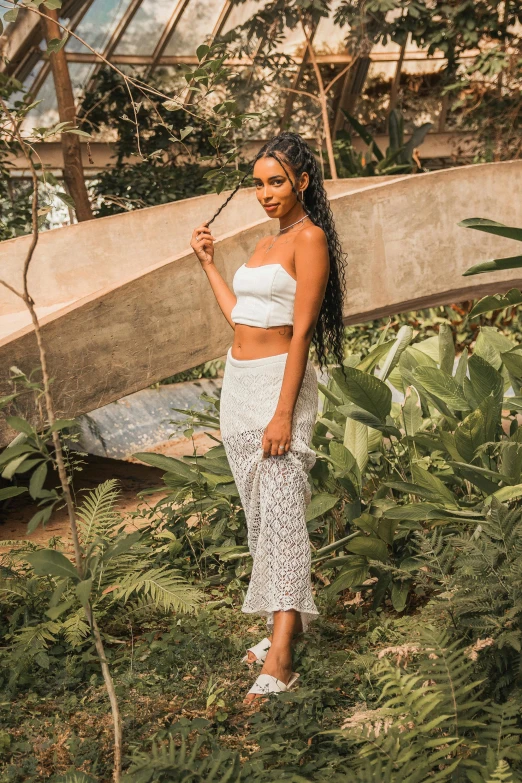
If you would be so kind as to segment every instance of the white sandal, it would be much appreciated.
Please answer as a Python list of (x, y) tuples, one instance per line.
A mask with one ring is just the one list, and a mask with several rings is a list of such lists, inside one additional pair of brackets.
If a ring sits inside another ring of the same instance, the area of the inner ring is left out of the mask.
[(265, 673), (260, 674), (255, 681), (248, 693), (251, 694), (266, 694), (276, 692), (281, 692), (290, 690), (300, 676), (299, 673), (293, 672), (290, 680), (287, 685), (284, 682), (273, 676)]
[[(263, 664), (266, 658), (269, 649), (271, 645), (269, 638), (265, 638), (257, 644), (247, 649), (247, 653), (243, 656), (241, 660), (249, 664), (254, 662), (255, 663), (261, 665)], [(248, 658), (248, 652), (251, 651), (256, 656), (255, 661), (251, 662)]]

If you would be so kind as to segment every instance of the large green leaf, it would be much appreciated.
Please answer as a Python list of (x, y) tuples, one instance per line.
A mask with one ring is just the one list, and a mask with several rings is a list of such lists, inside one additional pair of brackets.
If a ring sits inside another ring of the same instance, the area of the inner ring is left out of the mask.
[(34, 433), (34, 429), (29, 422), (22, 418), (18, 416), (7, 416), (6, 419), (7, 424), (14, 429), (27, 435), (31, 435)]
[(493, 497), (503, 503), (515, 499), (522, 498), (522, 483), (514, 486), (509, 486), (501, 488), (485, 498), (484, 503), (486, 505), (490, 505)]
[(469, 357), (468, 365), (471, 383), (474, 395), (479, 404), (488, 396), (492, 393), (498, 397), (498, 402), (501, 402), (503, 394), (503, 380), (501, 375), (491, 364), (478, 354), (474, 354)]
[(419, 349), (418, 344), (414, 344), (409, 346), (401, 356), (398, 365), (406, 367), (412, 371), (414, 371), (417, 367), (422, 366), (437, 368), (437, 363), (430, 354), (425, 351)]
[[(344, 427), (340, 424), (334, 419), (331, 411), (324, 416), (319, 416), (316, 421), (324, 425), (333, 435), (343, 441), (344, 435)], [(337, 410), (341, 411), (342, 406)]]
[(351, 403), (338, 407), (338, 412), (364, 425), (369, 428), (376, 430), (388, 436), (393, 436), (400, 440), (402, 434), (398, 428), (393, 424), (393, 420), (388, 415), (386, 423), (382, 423), (377, 417), (365, 410)]
[(456, 446), (462, 458), (467, 462), (472, 462), (477, 448), (486, 442), (486, 424), (482, 410), (478, 408), (468, 415), (458, 426), (454, 433)]
[(391, 595), (392, 604), (396, 612), (401, 612), (405, 609), (410, 588), (412, 584), (412, 580), (407, 580), (405, 581), (394, 581), (392, 588)]
[(496, 440), (497, 436), (497, 431), (501, 426), (502, 400), (502, 395), (496, 395), (492, 393), (481, 401), (479, 408), (484, 416), (485, 438), (485, 442), (491, 442)]
[(407, 161), (411, 164), (413, 161), (412, 157), (414, 149), (422, 145), (426, 135), (433, 126), (433, 123), (429, 122), (425, 122), (420, 126), (415, 126), (411, 136), (404, 146), (402, 153), (401, 159)]
[(487, 272), (518, 268), (522, 267), (522, 255), (515, 255), (517, 256), (505, 257), (497, 259), (492, 259), (475, 264), (464, 272), (462, 276), (470, 276)]
[(365, 372), (372, 372), (381, 357), (387, 354), (396, 341), (394, 338), (385, 342), (379, 343), (370, 350), (366, 357), (357, 364), (356, 369)]
[(332, 461), (340, 470), (348, 472), (356, 468), (356, 459), (352, 452), (344, 444), (331, 440), (329, 446), (329, 454)]
[(450, 456), (453, 460), (460, 461), (462, 456), (458, 450), (454, 433), (451, 433), (444, 430), (439, 429), (438, 434), (441, 443), (446, 451)]
[(457, 426), (458, 420), (444, 401), (437, 397), (424, 387), (420, 381), (408, 367), (402, 365), (401, 370), (405, 385), (411, 385), (415, 387), (421, 395), (421, 399), (426, 408), (430, 404), (444, 416), (449, 424), (452, 428)]
[(506, 351), (509, 351), (517, 345), (511, 340), (501, 333), (495, 327), (482, 326), (474, 347), (473, 355), (480, 356), (490, 363), (495, 369), (500, 370), (502, 363), (502, 358), (501, 354)]
[(516, 442), (503, 443), (501, 455), (501, 467), (502, 473), (507, 477), (502, 479), (513, 485), (517, 484), (522, 481), (522, 443)]
[(454, 470), (457, 475), (468, 480), (484, 492), (489, 495), (498, 488), (498, 482), (509, 480), (509, 477), (491, 470), (459, 461), (449, 460), (448, 463)]
[(106, 563), (111, 559), (116, 558), (129, 551), (140, 539), (144, 531), (138, 530), (126, 535), (118, 540), (111, 546), (106, 549), (101, 559), (102, 563)]
[(388, 560), (388, 549), (386, 543), (381, 539), (373, 535), (363, 535), (355, 538), (346, 544), (345, 548), (349, 551), (359, 555), (363, 555), (369, 558), (384, 561)]
[(326, 513), (334, 507), (339, 500), (339, 496), (325, 492), (318, 493), (312, 497), (311, 502), (307, 505), (305, 520), (308, 522)]
[(360, 472), (363, 475), (367, 465), (369, 456), (368, 441), (368, 427), (359, 422), (347, 416), (343, 444), (355, 458)]
[(67, 557), (57, 550), (49, 549), (43, 549), (25, 555), (25, 558), (31, 565), (36, 574), (45, 576), (47, 575), (71, 578), (77, 582), (80, 581), (78, 573), (75, 567)]
[(89, 603), (92, 587), (93, 578), (91, 577), (83, 581), (79, 582), (75, 585), (75, 589), (77, 596), (81, 602), (82, 606), (86, 607)]
[(33, 473), (30, 480), (29, 489), (30, 494), (33, 499), (37, 499), (40, 495), (44, 483), (47, 476), (47, 472), (48, 468), (46, 462), (42, 462), (36, 469)]
[(33, 446), (25, 442), (21, 442), (8, 447), (0, 454), (0, 467), (8, 463), (15, 458), (23, 454), (30, 455), (28, 454), (37, 452)]
[(17, 496), (28, 491), (26, 487), (11, 486), (10, 487), (0, 488), (0, 501), (13, 497)]
[(355, 117), (348, 113), (345, 109), (341, 108), (341, 110), (345, 117), (355, 130), (361, 137), (367, 146), (369, 146), (378, 161), (384, 160), (384, 155), (376, 143), (371, 134)]
[(197, 480), (197, 472), (190, 466), (178, 459), (160, 454), (145, 452), (139, 452), (132, 455), (136, 458), (147, 464), (173, 474), (179, 478), (191, 482)]
[(503, 409), (508, 410), (522, 411), (522, 397), (512, 396), (514, 397), (503, 397)]
[(419, 395), (414, 387), (408, 386), (409, 393), (408, 393), (402, 406), (402, 413), (405, 430), (406, 435), (412, 436), (423, 426), (423, 419)]
[(422, 366), (424, 367), (417, 367), (413, 372), (414, 378), (419, 381), (426, 390), (444, 402), (450, 409), (460, 411), (469, 410), (469, 405), (462, 390), (457, 384), (454, 378), (450, 375), (437, 368)]
[(340, 368), (334, 368), (332, 374), (337, 384), (346, 398), (374, 416), (384, 424), (386, 417), (391, 412), (392, 394), (391, 389), (382, 381), (374, 376), (351, 367), (346, 367), (345, 370), (348, 380), (344, 379)]
[[(335, 406), (342, 405), (342, 398), (333, 393), (333, 391), (328, 387), (318, 381), (318, 388), (328, 401), (332, 402)], [(324, 407), (322, 411), (327, 411)]]
[(487, 233), (512, 239), (519, 241), (522, 241), (522, 228), (516, 227), (511, 227), (493, 220), (485, 218), (468, 218), (457, 223), (458, 226), (469, 228), (486, 232)]
[(380, 370), (379, 377), (381, 381), (385, 381), (393, 370), (398, 364), (401, 355), (411, 342), (413, 335), (413, 330), (411, 326), (407, 325), (403, 325), (398, 331), (396, 339), (393, 343)]
[(3, 470), (1, 474), (2, 478), (7, 480), (11, 480), (17, 471), (19, 467), (21, 467), (27, 458), (27, 454), (22, 454), (10, 461)]
[[(474, 318), (482, 314), (522, 304), (522, 293), (518, 288), (514, 288), (503, 294), (497, 294), (485, 296), (475, 304), (469, 314), (469, 318)], [(522, 256), (516, 258), (519, 258), (522, 266)]]
[(445, 503), (456, 506), (456, 501), (454, 496), (450, 489), (436, 476), (413, 462), (412, 469), (412, 476), (415, 483), (438, 494), (441, 503)]
[(430, 512), (439, 512), (441, 509), (432, 503), (424, 502), (417, 502), (400, 506), (390, 507), (384, 512), (386, 517), (393, 520), (406, 521), (415, 521), (424, 522), (429, 516)]
[(468, 361), (468, 349), (464, 348), (459, 358), (456, 370), (454, 376), (455, 380), (460, 387), (463, 383), (466, 376), (467, 367)]
[(331, 595), (334, 595), (347, 589), (363, 583), (367, 577), (368, 573), (368, 562), (366, 557), (354, 555), (350, 558), (350, 562), (343, 567), (342, 571), (337, 577), (325, 590)]
[(509, 351), (501, 352), (501, 357), (503, 362), (511, 374), (517, 381), (522, 382), (522, 346), (517, 346)]
[(441, 323), (439, 329), (439, 365), (441, 370), (452, 377), (455, 357), (455, 348), (452, 330), (448, 323)]
[(434, 503), (438, 503), (442, 502), (441, 496), (439, 491), (417, 484), (409, 482), (397, 481), (385, 481), (382, 485), (399, 491), (404, 493), (416, 495)]

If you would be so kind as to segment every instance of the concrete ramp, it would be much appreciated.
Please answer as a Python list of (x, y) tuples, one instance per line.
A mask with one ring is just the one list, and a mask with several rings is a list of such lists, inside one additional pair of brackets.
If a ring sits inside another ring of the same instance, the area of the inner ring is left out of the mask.
[[(58, 415), (70, 418), (96, 409), (173, 374), (226, 353), (234, 334), (220, 311), (202, 268), (188, 245), (193, 227), (212, 215), (228, 194), (199, 197), (46, 232), (41, 236), (29, 275), (30, 289), (39, 309)], [(468, 299), (522, 285), (517, 270), (470, 278), (461, 274), (479, 260), (515, 254), (515, 244), (509, 240), (456, 226), (464, 218), (485, 217), (512, 225), (522, 225), (522, 160), (462, 167), (402, 177), (327, 182), (333, 214), (348, 260), (344, 322), (359, 323), (388, 314)], [(274, 232), (273, 220), (263, 215), (252, 189), (238, 192), (212, 226), (216, 241), (216, 264), (230, 286), (235, 270), (249, 258), (259, 238)], [(14, 364), (28, 373), (39, 366), (35, 334), (16, 298), (1, 286), (0, 395), (10, 392), (9, 369)], [(0, 268), (3, 279), (18, 287), (30, 237), (23, 237), (0, 244)], [(37, 421), (33, 400), (29, 396), (17, 403), (25, 416)], [(0, 444), (6, 444), (15, 434), (0, 422)]]

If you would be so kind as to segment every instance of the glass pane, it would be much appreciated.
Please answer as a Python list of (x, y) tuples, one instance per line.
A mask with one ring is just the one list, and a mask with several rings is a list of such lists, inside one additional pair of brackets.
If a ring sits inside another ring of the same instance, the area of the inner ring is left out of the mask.
[(281, 53), (287, 54), (293, 57), (302, 56), (305, 46), (305, 37), (300, 22), (291, 30), (286, 28), (283, 42), (274, 47), (274, 51)]
[(116, 54), (151, 55), (167, 23), (176, 7), (176, 0), (145, 0), (142, 4), (130, 23), (116, 49)]
[(94, 68), (94, 63), (69, 63), (69, 71), (75, 98), (78, 98), (79, 94), (82, 93), (88, 82), (90, 76)]
[(234, 5), (220, 34), (225, 35), (228, 31), (250, 19), (260, 8), (259, 0), (246, 0), (246, 2), (240, 5)]
[(323, 17), (320, 21), (314, 39), (314, 48), (317, 54), (325, 55), (328, 54), (340, 54), (346, 51), (346, 47), (344, 41), (349, 32), (349, 26), (345, 25), (342, 27), (334, 23), (334, 15), (342, 0), (335, 0), (332, 4), (330, 13), (328, 17)]
[(223, 7), (223, 0), (207, 0), (203, 3), (198, 0), (193, 0), (187, 6), (172, 35), (165, 50), (164, 54), (173, 56), (194, 55), (198, 46), (211, 34)]
[[(92, 47), (98, 51), (103, 51), (112, 33), (130, 4), (130, 0), (95, 0), (79, 24), (75, 32)], [(66, 50), (73, 52), (88, 51), (76, 38), (70, 37), (66, 45)]]
[(31, 132), (33, 127), (44, 126), (50, 126), (58, 122), (58, 118), (57, 103), (52, 74), (49, 72), (42, 85), (37, 95), (33, 100), (42, 101), (29, 112), (22, 124), (24, 132)]
[[(38, 59), (26, 77), (23, 81), (23, 83), (25, 90), (29, 90), (34, 82), (42, 67), (44, 63), (43, 59)], [(18, 91), (10, 96), (10, 104), (14, 103), (14, 101), (18, 100), (22, 100), (24, 96), (22, 91)]]
[[(29, 132), (36, 126), (51, 126), (59, 121), (57, 102), (52, 73), (49, 72), (34, 100), (40, 100), (41, 102), (29, 112), (24, 121), (23, 125), (24, 131)], [(77, 98), (86, 86), (91, 72), (94, 66), (94, 63), (69, 63), (69, 70), (75, 98)]]

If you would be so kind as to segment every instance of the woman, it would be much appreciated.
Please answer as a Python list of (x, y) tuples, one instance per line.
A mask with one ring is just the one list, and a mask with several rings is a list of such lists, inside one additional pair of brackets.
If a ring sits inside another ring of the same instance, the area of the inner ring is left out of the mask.
[(312, 340), (322, 367), (329, 349), (342, 366), (344, 329), (342, 319), (344, 260), (321, 174), (312, 151), (299, 134), (284, 131), (265, 144), (254, 159), (252, 172), (257, 199), (270, 217), (280, 220), (278, 234), (260, 239), (250, 259), (235, 272), (232, 293), (215, 266), (213, 239), (209, 226), (238, 190), (249, 171), (213, 217), (194, 230), (191, 245), (207, 275), (222, 312), (234, 330), (233, 344), (228, 351), (220, 399), (220, 426), (223, 443), (246, 516), (249, 549), (253, 559), (252, 573), (242, 611), (266, 616), (270, 636), (251, 648), (242, 660), (264, 664), (261, 673), (243, 701), (248, 703), (262, 694), (290, 689), (300, 675), (292, 672), (292, 638), (305, 630), (318, 613), (313, 599), (310, 572), (310, 543), (304, 513), (312, 495), (308, 475), (317, 457), (310, 444), (318, 408), (317, 376), (308, 356)]

